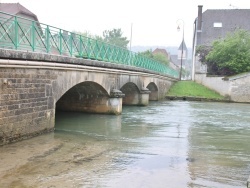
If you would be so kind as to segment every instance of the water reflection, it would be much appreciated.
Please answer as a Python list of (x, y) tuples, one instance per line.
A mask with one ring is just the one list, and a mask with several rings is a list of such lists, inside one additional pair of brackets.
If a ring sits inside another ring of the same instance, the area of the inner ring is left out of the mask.
[(121, 116), (106, 115), (94, 114), (74, 113), (70, 112), (57, 112), (56, 125), (56, 131), (75, 132), (83, 134), (91, 135), (93, 134), (96, 136), (102, 136), (106, 138), (110, 138), (120, 136), (121, 130)]

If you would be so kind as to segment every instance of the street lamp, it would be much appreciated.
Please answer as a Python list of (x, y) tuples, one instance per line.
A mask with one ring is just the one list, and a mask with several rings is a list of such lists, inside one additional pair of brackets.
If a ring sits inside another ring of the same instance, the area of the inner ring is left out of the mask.
[(184, 38), (184, 21), (180, 19), (178, 20), (177, 21), (177, 31), (179, 32), (181, 30), (180, 25), (182, 25), (183, 34), (182, 39), (181, 54), (181, 65), (180, 69), (179, 80), (181, 80), (182, 76), (182, 67), (183, 53)]

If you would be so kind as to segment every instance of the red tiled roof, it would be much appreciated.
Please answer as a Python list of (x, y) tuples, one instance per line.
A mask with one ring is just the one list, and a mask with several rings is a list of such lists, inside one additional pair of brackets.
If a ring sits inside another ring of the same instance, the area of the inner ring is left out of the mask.
[(151, 53), (155, 54), (160, 53), (164, 54), (168, 59), (169, 55), (165, 49), (161, 49), (157, 48)]

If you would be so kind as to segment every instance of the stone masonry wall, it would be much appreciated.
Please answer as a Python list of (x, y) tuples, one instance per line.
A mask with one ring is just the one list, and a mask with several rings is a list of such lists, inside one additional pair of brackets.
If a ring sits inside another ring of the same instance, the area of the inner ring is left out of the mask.
[(53, 72), (40, 69), (25, 69), (5, 68), (1, 68), (0, 71), (0, 138), (0, 144), (11, 142), (35, 135), (44, 132), (48, 132), (54, 130), (54, 121), (55, 107), (54, 100), (52, 96), (52, 83), (57, 77)]
[(218, 92), (219, 93), (223, 96), (230, 95), (230, 91), (229, 90), (230, 86), (230, 82), (226, 81), (223, 80), (224, 77), (207, 77), (205, 73), (201, 74), (196, 74), (195, 77), (195, 82), (196, 82), (205, 86), (213, 90)]
[(159, 80), (159, 89), (158, 93), (159, 99), (164, 99), (166, 96), (166, 94), (174, 82), (169, 81), (165, 80)]
[(250, 73), (244, 73), (246, 74), (242, 74), (233, 76), (227, 78), (221, 77), (207, 77), (206, 74), (196, 74), (195, 77), (195, 81), (211, 89), (216, 91), (222, 95), (225, 96), (229, 97), (232, 101), (237, 102), (245, 102), (249, 103), (250, 101)]
[(250, 74), (244, 74), (246, 75), (237, 76), (229, 79), (229, 80), (231, 84), (230, 90), (230, 94), (231, 100), (239, 102), (250, 102)]

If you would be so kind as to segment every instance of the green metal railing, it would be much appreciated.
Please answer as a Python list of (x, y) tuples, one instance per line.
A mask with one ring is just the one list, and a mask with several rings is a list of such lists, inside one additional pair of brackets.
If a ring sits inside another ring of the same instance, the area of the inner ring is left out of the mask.
[(0, 12), (0, 48), (12, 49), (46, 53), (62, 55), (80, 58), (84, 58), (98, 60), (115, 63), (139, 67), (154, 71), (163, 74), (178, 78), (179, 72), (161, 63), (154, 60), (132, 52), (126, 49), (119, 47), (100, 41), (70, 32), (31, 20), (2, 12)]

